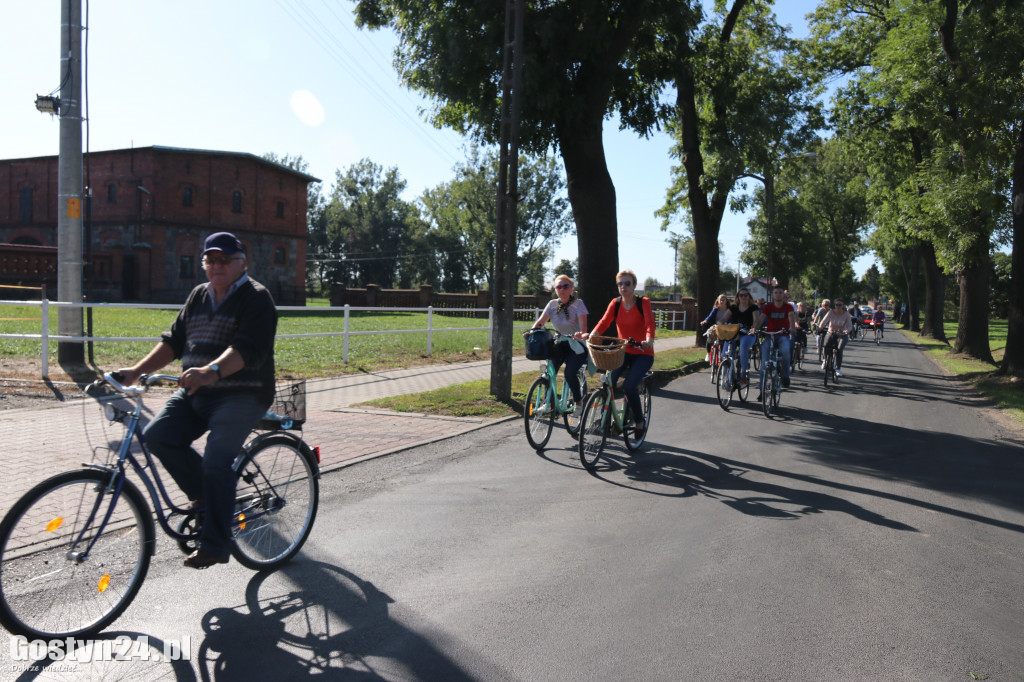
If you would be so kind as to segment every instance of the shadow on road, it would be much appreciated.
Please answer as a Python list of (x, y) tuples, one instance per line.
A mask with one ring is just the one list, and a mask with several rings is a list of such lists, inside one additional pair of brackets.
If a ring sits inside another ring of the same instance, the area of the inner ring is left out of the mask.
[[(394, 601), (373, 584), (342, 568), (323, 562), (299, 560), (274, 573), (256, 573), (246, 588), (246, 605), (235, 608), (219, 608), (209, 611), (202, 620), (206, 636), (199, 649), (198, 663), (203, 680), (271, 679), (278, 680), (305, 679), (312, 675), (331, 680), (365, 680), (402, 679), (468, 681), (476, 679), (437, 647), (433, 641), (445, 637), (437, 632), (431, 637), (395, 620), (389, 611)], [(495, 671), (495, 679), (505, 676)]]

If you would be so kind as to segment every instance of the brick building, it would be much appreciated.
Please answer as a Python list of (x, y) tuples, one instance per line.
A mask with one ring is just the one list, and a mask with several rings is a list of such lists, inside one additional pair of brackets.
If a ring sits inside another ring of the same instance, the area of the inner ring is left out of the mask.
[[(268, 287), (279, 305), (305, 305), (305, 267), (307, 244), (307, 185), (319, 179), (250, 154), (155, 146), (89, 153), (86, 173), (92, 188), (92, 201), (86, 203), (83, 215), (86, 271), (84, 291), (90, 301), (180, 302), (196, 284), (206, 281), (199, 262), (204, 238), (214, 231), (229, 231), (237, 235), (247, 249), (250, 275)], [(0, 161), (0, 283), (43, 284), (46, 268), (34, 268), (40, 272), (40, 282), (26, 281), (28, 271), (21, 262), (28, 246), (37, 260), (45, 252), (56, 263), (58, 158), (53, 156)]]

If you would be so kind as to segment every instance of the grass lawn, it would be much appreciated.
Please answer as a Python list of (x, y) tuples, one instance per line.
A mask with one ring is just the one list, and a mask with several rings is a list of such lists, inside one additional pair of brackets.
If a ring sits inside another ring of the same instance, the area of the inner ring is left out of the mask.
[[(1012, 377), (997, 376), (996, 371), (1005, 351), (1007, 336), (1007, 320), (989, 320), (989, 333), (990, 345), (995, 364), (986, 363), (962, 354), (953, 353), (950, 345), (921, 336), (901, 328), (910, 338), (923, 347), (925, 352), (951, 374), (969, 383), (980, 393), (991, 400), (1000, 408), (1012, 416), (1020, 426), (1024, 426), (1024, 382)], [(944, 325), (944, 331), (951, 342), (955, 339), (958, 326), (957, 321), (947, 321)]]
[[(470, 416), (488, 418), (497, 418), (521, 414), (523, 400), (531, 384), (539, 375), (539, 370), (512, 375), (513, 404), (502, 403), (489, 394), (490, 380), (473, 381), (423, 393), (379, 399), (363, 404), (367, 406), (398, 411), (453, 416)], [(675, 372), (703, 359), (705, 355), (704, 347), (689, 346), (657, 352), (655, 356), (654, 371)], [(599, 380), (596, 376), (590, 379), (590, 387), (595, 386)], [(692, 336), (694, 332), (687, 332), (683, 335)]]

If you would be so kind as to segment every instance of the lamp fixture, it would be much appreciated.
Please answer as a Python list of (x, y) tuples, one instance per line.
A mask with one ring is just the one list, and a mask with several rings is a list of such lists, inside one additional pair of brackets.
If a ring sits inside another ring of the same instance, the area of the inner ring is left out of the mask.
[(48, 113), (52, 115), (60, 115), (60, 97), (37, 95), (35, 103), (37, 110), (43, 113)]

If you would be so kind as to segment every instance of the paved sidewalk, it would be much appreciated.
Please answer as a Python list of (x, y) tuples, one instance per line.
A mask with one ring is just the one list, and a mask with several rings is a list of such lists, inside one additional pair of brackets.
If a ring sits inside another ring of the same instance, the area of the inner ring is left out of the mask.
[[(501, 420), (484, 418), (432, 416), (353, 407), (357, 404), (378, 398), (421, 392), (490, 377), (490, 360), (467, 363), (428, 365), (414, 368), (307, 381), (307, 417), (303, 437), (310, 445), (320, 447), (322, 472), (337, 469), (361, 460), (393, 453), (481, 428)], [(90, 461), (94, 450), (121, 436), (120, 426), (108, 424), (92, 401), (76, 399), (45, 408), (0, 411), (3, 474), (0, 478), (0, 515), (24, 492), (36, 483), (57, 473), (79, 467), (83, 461)], [(540, 362), (517, 358), (513, 362), (513, 374), (538, 369)], [(691, 337), (659, 340), (657, 348), (664, 350), (694, 343)], [(162, 403), (158, 394), (147, 399), (147, 411), (159, 409)]]

